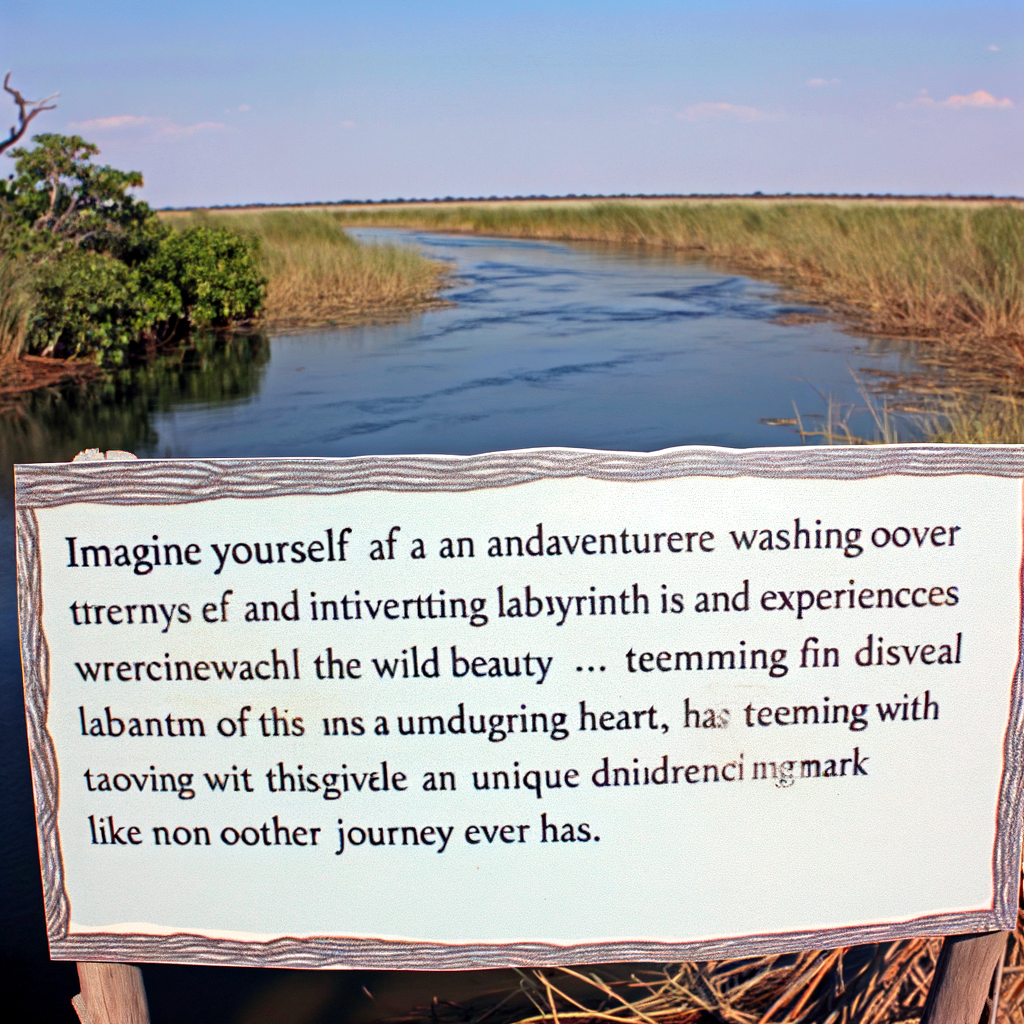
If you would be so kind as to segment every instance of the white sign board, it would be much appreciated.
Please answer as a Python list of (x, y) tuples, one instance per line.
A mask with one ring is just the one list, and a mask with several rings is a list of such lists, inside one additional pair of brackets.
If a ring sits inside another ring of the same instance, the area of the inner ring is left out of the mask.
[(51, 953), (56, 958), (298, 966), (453, 967), (712, 958), (904, 937), (1014, 927), (1020, 861), (1022, 449), (1011, 447), (898, 447), (737, 451), (687, 447), (649, 455), (544, 449), (469, 457), (101, 462), (17, 467), (19, 590), (26, 696)]

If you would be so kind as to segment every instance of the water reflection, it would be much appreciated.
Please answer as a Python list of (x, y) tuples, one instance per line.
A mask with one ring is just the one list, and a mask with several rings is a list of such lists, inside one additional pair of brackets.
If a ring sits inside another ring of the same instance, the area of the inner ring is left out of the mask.
[(17, 463), (67, 461), (85, 447), (141, 452), (158, 445), (158, 434), (153, 425), (154, 414), (178, 408), (203, 408), (243, 400), (258, 393), (270, 359), (270, 341), (264, 333), (247, 335), (226, 336), (213, 334), (196, 337), (190, 346), (177, 352), (156, 355), (149, 362), (119, 371), (105, 380), (40, 389), (10, 401), (0, 411), (0, 470), (7, 492), (12, 478), (11, 467)]
[(231, 337), (203, 336), (182, 352), (157, 356), (148, 363), (118, 373), (104, 381), (40, 389), (6, 402), (0, 409), (0, 473), (4, 528), (0, 533), (0, 820), (4, 824), (2, 857), (0, 861), (0, 953), (4, 986), (17, 1017), (42, 1021), (75, 1021), (69, 1000), (78, 987), (73, 964), (49, 964), (47, 956), (22, 704), (14, 580), (13, 506), (13, 464), (68, 460), (85, 447), (144, 451), (159, 443), (153, 417), (174, 408), (207, 408), (248, 399), (259, 391), (270, 357), (270, 342), (264, 334)]

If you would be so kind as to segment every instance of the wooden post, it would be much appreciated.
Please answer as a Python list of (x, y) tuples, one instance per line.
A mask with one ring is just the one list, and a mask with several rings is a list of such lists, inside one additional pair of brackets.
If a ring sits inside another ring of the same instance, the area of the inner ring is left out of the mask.
[(77, 966), (82, 991), (73, 998), (72, 1002), (82, 1024), (149, 1024), (148, 1008), (141, 971), (138, 967), (125, 964), (107, 963), (79, 962)]
[[(920, 1024), (979, 1024), (984, 1007), (991, 994), (994, 974), (1005, 956), (1008, 931), (949, 936), (944, 941)], [(989, 1024), (997, 1024), (993, 1019)]]
[[(77, 967), (82, 991), (71, 1000), (82, 1024), (149, 1024), (150, 1020), (142, 975), (139, 968), (127, 964), (79, 962)], [(72, 461), (112, 461), (135, 460), (135, 454), (121, 451), (102, 452), (98, 449), (88, 449), (79, 453)]]

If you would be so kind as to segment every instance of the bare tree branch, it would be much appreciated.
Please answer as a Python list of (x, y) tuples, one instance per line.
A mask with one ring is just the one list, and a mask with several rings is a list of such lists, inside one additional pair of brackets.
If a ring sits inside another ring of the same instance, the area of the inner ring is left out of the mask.
[(5, 140), (0, 140), (0, 154), (20, 140), (25, 133), (30, 122), (39, 114), (56, 108), (56, 103), (50, 103), (58, 97), (59, 93), (54, 94), (41, 100), (35, 101), (24, 98), (20, 92), (8, 84), (12, 72), (8, 71), (5, 77), (3, 86), (4, 90), (12, 96), (19, 110), (19, 125), (11, 127), (9, 137)]

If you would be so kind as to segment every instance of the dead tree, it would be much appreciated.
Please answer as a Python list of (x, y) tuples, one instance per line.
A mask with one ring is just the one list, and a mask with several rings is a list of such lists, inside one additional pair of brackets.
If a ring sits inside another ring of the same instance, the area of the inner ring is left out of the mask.
[(12, 96), (19, 111), (19, 125), (11, 127), (9, 137), (4, 140), (0, 140), (0, 153), (14, 145), (20, 140), (25, 133), (30, 122), (39, 114), (46, 111), (55, 109), (56, 103), (50, 103), (58, 97), (59, 92), (39, 101), (28, 100), (16, 89), (9, 86), (10, 72), (5, 75), (3, 89)]

